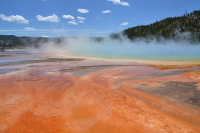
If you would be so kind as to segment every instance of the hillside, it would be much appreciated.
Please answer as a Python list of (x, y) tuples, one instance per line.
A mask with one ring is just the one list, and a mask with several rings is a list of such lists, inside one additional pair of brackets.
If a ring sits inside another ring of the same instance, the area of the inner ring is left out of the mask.
[(145, 37), (152, 36), (159, 37), (161, 36), (165, 38), (171, 38), (177, 35), (178, 33), (191, 32), (193, 39), (196, 38), (197, 38), (198, 41), (200, 41), (200, 11), (194, 11), (194, 12), (186, 14), (182, 16), (178, 17), (170, 17), (160, 21), (158, 21), (149, 25), (143, 25), (135, 27), (129, 28), (123, 31), (123, 34), (127, 36), (130, 39), (134, 39), (138, 37), (142, 37), (147, 38)]
[(13, 48), (21, 48), (30, 47), (34, 48), (38, 47), (38, 45), (45, 43), (50, 41), (56, 43), (54, 44), (59, 44), (62, 40), (64, 38), (59, 37), (61, 38), (54, 38), (38, 37), (18, 37), (14, 35), (0, 35), (0, 47), (6, 46), (8, 49), (8, 47)]

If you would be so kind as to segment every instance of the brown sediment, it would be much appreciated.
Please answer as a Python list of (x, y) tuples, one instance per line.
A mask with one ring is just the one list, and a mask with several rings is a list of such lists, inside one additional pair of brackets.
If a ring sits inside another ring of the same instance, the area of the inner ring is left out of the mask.
[(200, 70), (194, 70), (196, 71), (192, 70), (188, 70), (185, 74), (184, 72), (184, 76), (186, 76), (192, 79), (196, 80), (200, 80)]
[(93, 72), (102, 70), (107, 68), (111, 68), (118, 67), (121, 65), (98, 65), (94, 66), (83, 66), (71, 67), (67, 69), (62, 69), (58, 71), (60, 71), (68, 73), (72, 73), (74, 75), (79, 76), (83, 76), (87, 74), (93, 73)]
[[(200, 97), (197, 93), (199, 81), (197, 77), (199, 76), (199, 70), (191, 69), (193, 67), (184, 67), (184, 73), (181, 71), (167, 71), (148, 66), (119, 66), (115, 65), (91, 66), (78, 66), (77, 62), (71, 68), (65, 69), (62, 63), (59, 67), (61, 71), (51, 70), (47, 66), (42, 68), (36, 67), (27, 70), (6, 75), (1, 75), (0, 80), (0, 132), (5, 133), (41, 132), (76, 133), (92, 133), (109, 132), (122, 133), (138, 132), (142, 133), (151, 132), (153, 133), (158, 132), (191, 132), (196, 133), (200, 132), (200, 107), (195, 101), (190, 102), (191, 98)], [(66, 65), (70, 65), (73, 61)], [(175, 67), (178, 69), (183, 69)]]
[(180, 64), (178, 65), (149, 65), (149, 66), (163, 70), (176, 69), (185, 69), (192, 68), (200, 65), (196, 64), (186, 64), (182, 65), (184, 64)]

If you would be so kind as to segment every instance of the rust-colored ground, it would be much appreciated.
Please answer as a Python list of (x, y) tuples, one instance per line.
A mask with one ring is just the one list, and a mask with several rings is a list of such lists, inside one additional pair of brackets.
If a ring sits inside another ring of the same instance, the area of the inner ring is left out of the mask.
[[(119, 66), (83, 67), (79, 67), (75, 65), (69, 71), (70, 73), (59, 71), (51, 71), (44, 67), (37, 67), (18, 72), (8, 74), (0, 75), (0, 132), (3, 133), (76, 133), (147, 133), (200, 133), (200, 108), (198, 96), (200, 83), (199, 78), (200, 73), (199, 70), (191, 70), (194, 66), (182, 68), (187, 69), (184, 73), (174, 72), (159, 68), (169, 68), (173, 70), (181, 69), (181, 67), (165, 66), (157, 66), (156, 68), (151, 66)], [(62, 63), (54, 67), (66, 68)], [(64, 65), (77, 63), (69, 62)], [(80, 74), (81, 70), (85, 72)]]

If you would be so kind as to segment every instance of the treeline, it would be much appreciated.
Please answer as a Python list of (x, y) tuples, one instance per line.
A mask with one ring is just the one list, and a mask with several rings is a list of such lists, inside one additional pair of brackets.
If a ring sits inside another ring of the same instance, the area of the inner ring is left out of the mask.
[[(173, 38), (177, 36), (178, 34), (186, 32), (190, 32), (191, 34), (191, 38), (190, 36), (191, 41), (200, 41), (200, 11), (195, 11), (191, 13), (187, 13), (182, 16), (178, 17), (170, 17), (160, 21), (158, 21), (149, 25), (143, 25), (135, 27), (129, 28), (123, 31), (123, 35), (126, 35), (129, 39), (133, 40), (139, 37), (145, 38), (154, 37), (163, 37), (167, 39)], [(117, 36), (114, 34), (112, 34), (112, 36)]]
[(39, 37), (19, 37), (12, 35), (0, 35), (0, 47), (4, 47), (2, 46), (13, 48), (23, 48), (27, 47), (38, 48), (41, 44), (49, 42), (54, 42), (55, 44), (60, 45), (61, 41), (62, 41), (65, 39), (61, 37), (55, 38)]

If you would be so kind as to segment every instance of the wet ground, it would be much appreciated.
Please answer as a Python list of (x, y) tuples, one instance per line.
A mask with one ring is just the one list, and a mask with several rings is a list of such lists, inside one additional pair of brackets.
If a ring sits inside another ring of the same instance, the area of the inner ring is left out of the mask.
[(10, 51), (1, 55), (0, 74), (0, 133), (7, 133), (47, 132), (80, 133), (106, 132), (125, 133), (136, 132), (141, 133), (152, 132), (169, 133), (171, 132), (200, 133), (200, 68), (198, 64), (159, 65), (157, 64), (151, 65), (132, 62), (111, 61), (99, 59), (93, 59), (64, 57), (59, 55), (45, 55), (35, 51), (23, 51)]

